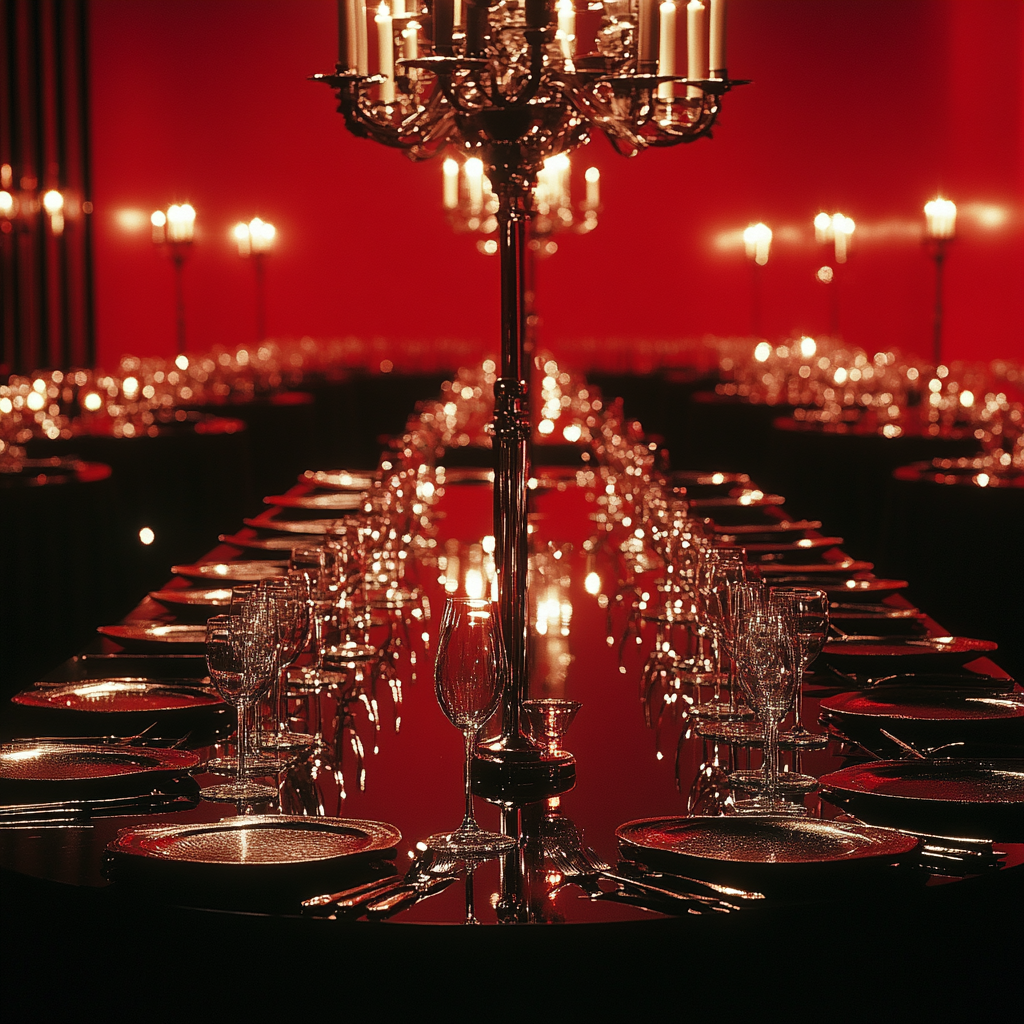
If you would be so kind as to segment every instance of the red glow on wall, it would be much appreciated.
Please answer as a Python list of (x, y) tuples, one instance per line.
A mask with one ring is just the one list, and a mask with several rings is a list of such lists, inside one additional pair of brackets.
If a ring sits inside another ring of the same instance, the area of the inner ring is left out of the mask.
[[(959, 204), (958, 236), (947, 260), (947, 354), (952, 358), (1020, 357), (1024, 282), (1021, 102), (1021, 6), (1013, 0), (897, 0), (884, 4), (844, 0), (733, 0), (729, 71), (755, 83), (729, 95), (714, 140), (625, 161), (597, 139), (584, 157), (601, 168), (603, 211), (595, 233), (559, 239), (559, 252), (539, 267), (538, 299), (544, 343), (557, 350), (560, 339), (594, 338), (602, 344), (751, 333), (751, 269), (739, 238), (744, 226), (762, 220), (775, 232), (770, 262), (761, 270), (761, 326), (768, 337), (829, 331), (837, 286), (840, 331), (850, 343), (874, 350), (894, 345), (927, 354), (931, 338), (933, 269), (922, 243), (924, 202), (941, 192)], [(447, 225), (442, 208), (440, 160), (416, 166), (398, 153), (348, 135), (328, 90), (305, 77), (331, 68), (335, 57), (335, 5), (329, 0), (154, 0), (143, 4), (91, 0), (90, 10), (98, 337), (101, 363), (109, 365), (125, 352), (170, 354), (175, 348), (171, 265), (150, 242), (149, 213), (174, 201), (190, 201), (198, 211), (196, 245), (184, 272), (190, 348), (247, 343), (255, 336), (255, 284), (251, 263), (239, 257), (230, 231), (256, 214), (276, 224), (279, 244), (267, 263), (267, 325), (270, 336), (478, 340), (482, 351), (497, 348), (497, 266)], [(858, 224), (851, 254), (829, 287), (814, 278), (829, 252), (815, 244), (810, 220), (821, 210), (844, 212)]]

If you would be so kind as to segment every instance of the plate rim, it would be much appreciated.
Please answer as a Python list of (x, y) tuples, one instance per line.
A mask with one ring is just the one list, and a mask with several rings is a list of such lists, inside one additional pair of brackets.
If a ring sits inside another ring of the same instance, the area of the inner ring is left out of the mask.
[[(910, 856), (918, 847), (921, 840), (895, 829), (864, 824), (843, 823), (827, 820), (794, 818), (790, 816), (728, 815), (701, 817), (665, 816), (637, 819), (616, 827), (615, 836), (619, 842), (637, 849), (675, 856), (703, 863), (726, 865), (741, 868), (763, 868), (775, 871), (780, 870), (860, 864), (876, 860)], [(862, 835), (866, 831), (872, 833), (882, 833), (881, 837), (906, 849), (879, 850), (862, 853), (858, 851), (846, 856), (827, 859), (790, 860), (779, 862), (760, 860), (729, 859), (702, 855), (661, 846), (641, 845), (624, 834), (627, 828), (652, 823), (679, 823), (684, 825), (717, 827), (711, 823), (736, 822), (736, 828), (748, 823), (768, 820), (838, 829), (844, 832)]]
[(55, 778), (11, 777), (0, 774), (0, 783), (8, 784), (43, 785), (90, 783), (101, 783), (109, 780), (130, 778), (142, 775), (189, 771), (200, 763), (200, 756), (194, 752), (171, 747), (139, 747), (114, 745), (43, 742), (35, 744), (4, 744), (4, 749), (0, 753), (0, 764), (8, 749), (26, 748), (34, 746), (67, 752), (83, 752), (87, 751), (142, 756), (162, 762), (152, 766), (140, 766), (136, 770), (107, 775)]
[[(62, 683), (45, 689), (33, 688), (23, 690), (11, 697), (11, 701), (22, 706), (98, 714), (139, 714), (170, 713), (229, 706), (214, 689), (202, 686), (198, 679), (194, 684), (178, 680), (166, 680), (135, 677), (104, 677)], [(108, 708), (90, 708), (85, 706), (68, 708), (47, 698), (58, 695), (70, 689), (111, 682), (132, 682), (155, 685), (172, 690), (195, 690), (212, 699), (200, 703), (165, 708), (112, 710)]]

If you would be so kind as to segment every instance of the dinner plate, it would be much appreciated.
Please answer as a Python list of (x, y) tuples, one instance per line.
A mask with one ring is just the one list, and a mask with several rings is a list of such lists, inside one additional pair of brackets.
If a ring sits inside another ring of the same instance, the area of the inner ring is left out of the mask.
[(314, 534), (275, 536), (246, 536), (241, 534), (219, 535), (218, 540), (239, 548), (258, 551), (269, 551), (290, 552), (296, 547), (304, 544), (319, 543), (321, 538)]
[(734, 537), (765, 534), (764, 535), (790, 534), (814, 530), (819, 530), (822, 526), (821, 521), (805, 520), (781, 520), (773, 522), (746, 524), (713, 524), (713, 531), (718, 534)]
[(463, 467), (438, 467), (439, 480), (444, 484), (492, 484), (494, 480), (494, 469)]
[(230, 606), (232, 591), (228, 588), (170, 588), (151, 592), (149, 596), (162, 604), (220, 608)]
[(1024, 760), (951, 759), (881, 761), (851, 766), (823, 776), (821, 782), (823, 796), (833, 804), (868, 822), (940, 834), (989, 839), (1002, 842), (1020, 841), (1024, 832)]
[(293, 495), (289, 494), (268, 496), (263, 499), (265, 504), (278, 507), (308, 510), (343, 511), (349, 511), (362, 508), (365, 499), (362, 493), (339, 492), (324, 494), (305, 494)]
[(374, 482), (373, 475), (364, 471), (352, 470), (333, 470), (331, 471), (306, 471), (298, 477), (300, 483), (312, 484), (318, 487), (343, 491), (364, 491), (372, 486)]
[(323, 535), (335, 528), (338, 518), (294, 520), (280, 519), (275, 518), (275, 512), (271, 510), (256, 517), (243, 519), (244, 525), (259, 529), (274, 531), (281, 533)]
[(890, 829), (785, 816), (740, 816), (651, 818), (628, 822), (615, 830), (624, 856), (656, 865), (660, 864), (718, 880), (755, 881), (762, 891), (795, 886), (801, 887), (847, 878), (854, 871), (887, 867), (912, 855), (919, 845), (917, 838)]
[(673, 487), (699, 487), (746, 486), (750, 484), (750, 478), (746, 473), (677, 470), (668, 474), (668, 484)]
[(199, 685), (196, 680), (158, 680), (126, 677), (98, 679), (24, 691), (15, 695), (11, 701), (27, 707), (94, 713), (122, 714), (127, 713), (154, 713), (201, 709), (224, 708), (224, 702), (216, 692)]
[(794, 540), (781, 540), (758, 542), (744, 542), (734, 545), (742, 548), (749, 554), (759, 555), (797, 553), (806, 550), (826, 549), (841, 546), (844, 542), (843, 537), (833, 536), (822, 536), (801, 538)]
[(873, 563), (847, 558), (843, 558), (832, 561), (825, 561), (801, 564), (764, 562), (758, 562), (758, 569), (764, 575), (835, 575), (852, 573), (869, 572), (873, 567)]
[(741, 494), (711, 497), (696, 498), (689, 501), (690, 508), (697, 511), (712, 509), (769, 507), (767, 506), (780, 506), (785, 503), (785, 499), (782, 495), (764, 493), (758, 490), (744, 490)]
[(39, 742), (4, 746), (0, 751), (0, 782), (6, 786), (47, 786), (53, 784), (93, 784), (166, 774), (182, 774), (199, 764), (199, 757), (195, 753), (176, 749), (153, 747), (139, 748), (109, 744), (90, 745), (69, 743)]
[(135, 644), (171, 644), (204, 645), (206, 641), (206, 624), (171, 624), (144, 620), (130, 623), (101, 626), (97, 627), (97, 632), (120, 643)]
[(1024, 744), (1024, 696), (1012, 693), (991, 693), (969, 685), (961, 689), (950, 687), (897, 686), (893, 685), (849, 692), (823, 698), (820, 707), (820, 721), (873, 751), (894, 756), (902, 753), (898, 745), (883, 734), (882, 730), (899, 739), (923, 749), (954, 743)]
[(187, 565), (174, 565), (171, 571), (175, 574), (197, 579), (233, 582), (254, 582), (286, 574), (289, 564), (287, 560), (251, 560), (247, 561), (210, 562)]
[(963, 690), (971, 690), (976, 689), (989, 692), (1011, 692), (1016, 684), (1012, 678), (995, 676), (963, 670), (959, 672), (900, 672), (872, 678), (870, 684), (872, 688), (883, 687), (943, 688), (947, 687)]
[(952, 665), (960, 665), (996, 650), (999, 646), (994, 641), (948, 636), (912, 638), (893, 638), (854, 635), (827, 641), (820, 655), (836, 669), (877, 676), (896, 671), (935, 667), (940, 662)]
[(783, 577), (787, 586), (804, 586), (824, 590), (831, 601), (865, 603), (879, 601), (907, 587), (907, 581), (872, 577), (852, 576), (845, 579), (833, 579), (826, 576), (818, 576), (793, 572), (793, 567), (781, 566), (772, 584), (779, 584)]
[(320, 893), (341, 890), (357, 882), (366, 882), (373, 863), (392, 856), (402, 836), (396, 827), (379, 821), (286, 815), (246, 815), (208, 823), (124, 829), (107, 847), (107, 874), (120, 884), (139, 887), (145, 893), (157, 892), (177, 902), (196, 899), (204, 906), (298, 913), (300, 900)]

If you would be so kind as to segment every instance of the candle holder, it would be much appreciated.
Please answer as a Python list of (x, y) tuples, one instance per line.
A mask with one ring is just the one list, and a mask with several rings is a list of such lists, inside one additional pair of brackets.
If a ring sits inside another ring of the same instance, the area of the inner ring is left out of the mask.
[(240, 257), (250, 259), (254, 270), (256, 295), (256, 342), (263, 342), (266, 337), (266, 290), (264, 261), (271, 251), (276, 237), (276, 230), (274, 225), (255, 216), (249, 223), (239, 222), (235, 227), (233, 233)]
[(195, 210), (190, 204), (173, 204), (165, 211), (156, 211), (151, 215), (152, 235), (153, 243), (166, 250), (174, 268), (175, 286), (177, 353), (182, 354), (186, 349), (186, 331), (183, 277), (184, 266), (194, 240)]
[[(695, 141), (710, 134), (725, 93), (738, 84), (724, 72), (683, 77), (653, 74), (658, 64), (637, 51), (655, 38), (657, 7), (647, 2), (637, 19), (625, 0), (605, 0), (594, 53), (576, 56), (576, 34), (557, 36), (557, 0), (514, 0), (489, 6), (486, 0), (465, 0), (463, 24), (455, 24), (453, 0), (426, 0), (416, 6), (417, 23), (430, 27), (430, 38), (417, 39), (419, 57), (395, 60), (395, 79), (369, 74), (365, 54), (365, 12), (360, 22), (358, 0), (341, 0), (339, 26), (341, 60), (334, 73), (312, 76), (333, 89), (349, 131), (400, 150), (416, 161), (431, 158), (449, 145), (481, 160), (497, 199), (501, 346), (500, 375), (495, 383), (494, 444), (497, 452), (493, 510), (500, 613), (510, 675), (502, 699), (500, 737), (478, 750), (478, 777), (485, 788), (516, 788), (529, 779), (547, 779), (558, 758), (543, 758), (522, 731), (521, 706), (528, 689), (527, 504), (529, 413), (527, 404), (525, 247), (527, 223), (534, 214), (534, 190), (544, 161), (588, 142), (593, 132), (603, 132), (618, 153), (631, 157), (646, 149)], [(390, 48), (382, 48), (380, 67), (387, 68), (404, 38), (395, 30)], [(707, 43), (693, 39), (707, 66)], [(711, 37), (711, 53), (721, 53), (721, 40)], [(675, 96), (677, 86), (685, 87), (685, 97)]]

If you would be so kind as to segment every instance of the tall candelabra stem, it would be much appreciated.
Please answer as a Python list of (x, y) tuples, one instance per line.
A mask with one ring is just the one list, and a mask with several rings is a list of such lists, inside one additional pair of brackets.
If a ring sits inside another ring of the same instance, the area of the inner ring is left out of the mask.
[(172, 257), (175, 273), (176, 317), (177, 350), (179, 354), (184, 353), (186, 349), (186, 333), (183, 276), (185, 257), (184, 252), (176, 251)]
[(254, 253), (253, 257), (256, 291), (257, 342), (263, 342), (266, 338), (266, 301), (264, 253)]
[(938, 240), (934, 250), (934, 257), (936, 272), (936, 284), (933, 327), (933, 361), (937, 367), (941, 362), (942, 354), (943, 312), (943, 275), (945, 252), (944, 240)]
[(495, 551), (499, 585), (499, 604), (509, 671), (502, 711), (502, 748), (511, 749), (526, 747), (520, 728), (520, 708), (528, 687), (527, 586), (528, 564), (527, 503), (529, 417), (525, 408), (526, 384), (523, 378), (524, 354), (525, 307), (524, 268), (527, 212), (522, 191), (508, 183), (499, 190), (499, 249), (501, 284), (501, 376), (495, 383), (494, 443), (497, 449), (497, 469), (494, 492), (494, 515)]

